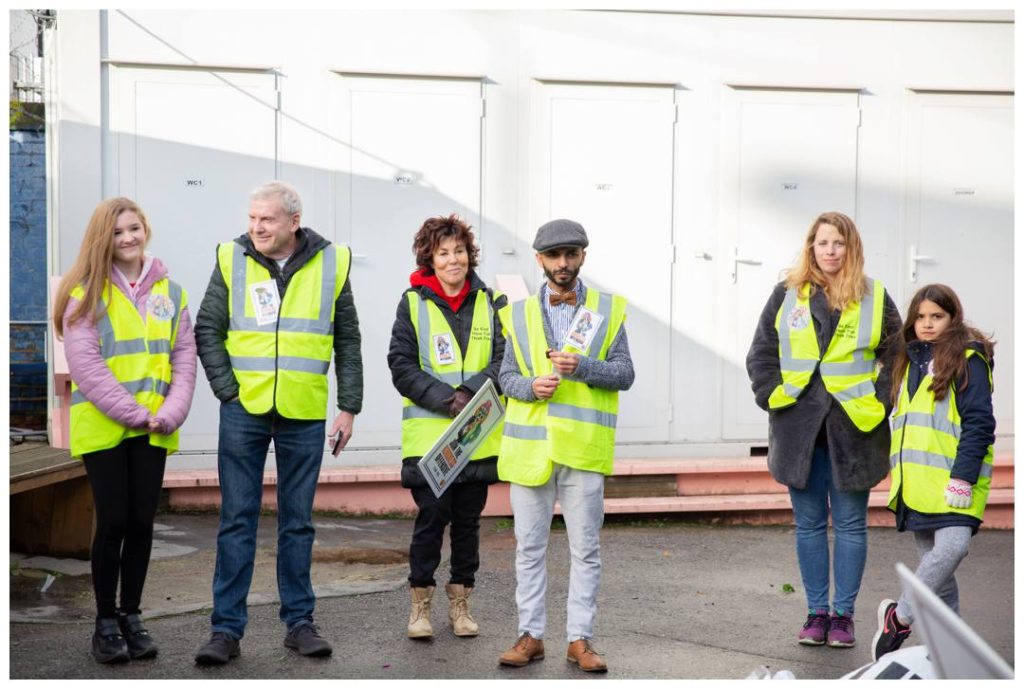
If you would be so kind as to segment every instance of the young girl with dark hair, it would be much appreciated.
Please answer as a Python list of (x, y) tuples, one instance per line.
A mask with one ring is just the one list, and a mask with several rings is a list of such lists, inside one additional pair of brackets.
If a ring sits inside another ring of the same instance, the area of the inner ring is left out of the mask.
[[(970, 539), (982, 522), (992, 476), (995, 421), (992, 404), (993, 341), (965, 322), (961, 303), (952, 288), (936, 283), (919, 290), (911, 302), (893, 367), (892, 397), (895, 407), (892, 415), (891, 482), (888, 506), (895, 514), (898, 531), (912, 530), (921, 559), (915, 574), (955, 612), (960, 612), (955, 570), (967, 553)], [(878, 628), (872, 644), (873, 660), (898, 649), (909, 635), (915, 617), (905, 594), (897, 601), (883, 599), (878, 610)]]

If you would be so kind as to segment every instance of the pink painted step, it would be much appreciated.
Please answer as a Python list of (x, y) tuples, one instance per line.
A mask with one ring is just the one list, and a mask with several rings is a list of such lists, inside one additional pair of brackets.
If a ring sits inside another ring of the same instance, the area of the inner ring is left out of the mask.
[[(790, 504), (787, 489), (770, 478), (764, 458), (638, 459), (616, 461), (614, 476), (676, 476), (676, 495), (661, 497), (605, 498), (607, 514), (721, 513), (723, 520), (750, 523), (791, 523)], [(410, 493), (399, 486), (400, 470), (398, 466), (376, 467), (334, 467), (322, 470), (314, 505), (314, 509), (359, 514), (413, 514), (416, 508)], [(172, 471), (165, 474), (164, 488), (169, 490), (171, 507), (178, 509), (216, 509), (220, 502), (217, 471)], [(994, 528), (1013, 528), (1013, 455), (996, 456), (992, 491), (984, 525)], [(871, 490), (869, 524), (881, 526), (892, 526), (892, 516), (885, 507), (889, 483), (887, 479)], [(507, 484), (495, 484), (490, 491), (484, 516), (512, 516)], [(274, 509), (276, 505), (276, 475), (269, 471), (264, 478), (264, 508)]]

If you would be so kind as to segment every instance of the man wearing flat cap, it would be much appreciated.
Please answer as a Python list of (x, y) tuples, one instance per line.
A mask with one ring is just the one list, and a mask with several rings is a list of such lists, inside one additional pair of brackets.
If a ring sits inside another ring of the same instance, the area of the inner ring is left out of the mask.
[(601, 571), (599, 536), (603, 520), (604, 477), (612, 473), (619, 391), (629, 389), (635, 377), (624, 327), (626, 303), (622, 297), (587, 288), (577, 276), (586, 258), (587, 235), (580, 223), (558, 218), (539, 227), (533, 246), (546, 280), (538, 293), (504, 308), (498, 313), (508, 340), (499, 376), (508, 403), (498, 464), (499, 478), (509, 482), (516, 540), (518, 639), (499, 659), (501, 665), (520, 667), (544, 657), (546, 555), (555, 500), (560, 503), (570, 547), (571, 563), (567, 610), (567, 660), (586, 672), (606, 672), (607, 664), (592, 646), (597, 594)]

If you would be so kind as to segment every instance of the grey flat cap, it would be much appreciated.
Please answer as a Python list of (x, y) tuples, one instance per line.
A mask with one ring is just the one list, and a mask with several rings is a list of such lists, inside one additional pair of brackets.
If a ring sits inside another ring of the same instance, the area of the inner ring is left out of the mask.
[(538, 230), (532, 247), (540, 253), (557, 247), (568, 246), (586, 247), (589, 243), (586, 233), (582, 225), (577, 222), (566, 219), (556, 219), (543, 224)]

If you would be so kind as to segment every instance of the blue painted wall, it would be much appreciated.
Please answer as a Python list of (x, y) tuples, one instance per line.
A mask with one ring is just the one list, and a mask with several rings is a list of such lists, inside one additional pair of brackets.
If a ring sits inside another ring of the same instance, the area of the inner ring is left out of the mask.
[(12, 427), (46, 428), (46, 324), (19, 324), (18, 321), (45, 321), (47, 317), (46, 194), (45, 159), (45, 137), (43, 132), (23, 130), (10, 131), (10, 194), (9, 198), (10, 236), (10, 350), (11, 384), (10, 409)]

